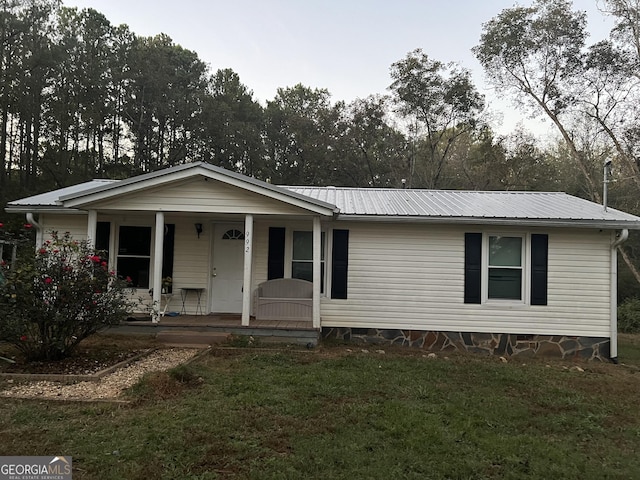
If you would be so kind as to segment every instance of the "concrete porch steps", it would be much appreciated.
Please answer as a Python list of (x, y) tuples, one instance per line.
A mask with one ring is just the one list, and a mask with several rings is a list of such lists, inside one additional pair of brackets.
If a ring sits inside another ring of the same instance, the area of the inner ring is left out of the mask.
[(318, 345), (321, 329), (314, 329), (309, 321), (271, 321), (265, 320), (257, 321), (252, 317), (249, 326), (242, 326), (240, 315), (228, 314), (212, 314), (203, 316), (181, 316), (174, 318), (162, 317), (159, 323), (153, 323), (150, 319), (146, 320), (142, 318), (123, 322), (108, 329), (110, 333), (118, 334), (133, 335), (141, 334), (154, 336), (164, 343), (182, 345), (208, 345), (225, 342), (230, 335), (244, 337), (253, 337), (257, 343), (279, 343), (305, 345)]
[(222, 332), (190, 331), (167, 330), (157, 332), (156, 339), (160, 342), (169, 346), (196, 346), (211, 345), (225, 343), (229, 338), (230, 334)]

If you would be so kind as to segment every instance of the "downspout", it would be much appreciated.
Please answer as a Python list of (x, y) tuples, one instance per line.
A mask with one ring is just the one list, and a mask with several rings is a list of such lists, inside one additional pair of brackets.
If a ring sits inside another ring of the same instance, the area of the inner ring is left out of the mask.
[(43, 244), (43, 233), (41, 225), (35, 220), (33, 213), (29, 212), (30, 213), (26, 213), (26, 217), (27, 223), (33, 225), (36, 230), (36, 243), (35, 247), (37, 251)]
[(610, 284), (610, 359), (614, 364), (618, 364), (617, 331), (617, 248), (628, 239), (629, 234), (628, 229), (622, 229), (619, 235), (611, 245), (611, 265), (610, 269), (611, 273)]

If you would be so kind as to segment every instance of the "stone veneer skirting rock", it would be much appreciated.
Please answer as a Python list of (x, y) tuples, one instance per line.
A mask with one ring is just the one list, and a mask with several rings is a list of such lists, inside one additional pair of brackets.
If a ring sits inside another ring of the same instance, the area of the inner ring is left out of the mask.
[(322, 331), (322, 338), (369, 344), (388, 344), (415, 347), (436, 352), (452, 352), (457, 351), (496, 355), (505, 355), (517, 357), (549, 356), (567, 359), (576, 359), (610, 361), (610, 339), (605, 337), (582, 337), (555, 335), (543, 335), (499, 334), (459, 332), (446, 332), (386, 329), (324, 327)]

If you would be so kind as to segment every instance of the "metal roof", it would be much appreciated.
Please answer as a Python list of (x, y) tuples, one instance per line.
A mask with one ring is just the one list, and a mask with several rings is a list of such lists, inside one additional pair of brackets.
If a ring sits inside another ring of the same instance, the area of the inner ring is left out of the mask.
[(220, 173), (263, 188), (281, 192), (317, 204), (335, 208), (339, 219), (358, 219), (391, 221), (434, 222), (515, 225), (546, 225), (600, 228), (621, 228), (640, 229), (640, 218), (609, 207), (605, 213), (602, 205), (560, 192), (461, 191), (332, 187), (275, 186), (216, 167), (200, 163), (184, 165), (125, 180), (95, 180), (7, 203), (6, 211), (11, 212), (59, 211), (78, 211), (63, 207), (63, 200), (134, 183), (141, 179), (158, 177), (167, 173), (201, 166), (211, 172)]
[(30, 207), (34, 207), (45, 208), (49, 207), (56, 208), (63, 208), (60, 198), (66, 195), (76, 194), (118, 182), (118, 180), (96, 179), (91, 181), (47, 192), (33, 196), (13, 201), (7, 204), (7, 211), (24, 211)]
[(552, 224), (578, 226), (640, 229), (640, 218), (611, 208), (605, 212), (602, 205), (560, 192), (461, 191), (405, 189), (348, 188), (344, 187), (296, 187), (287, 187), (298, 193), (336, 205), (340, 211), (340, 217), (349, 218), (365, 217), (371, 219), (398, 219), (432, 221), (451, 221), (473, 223), (486, 223), (544, 225)]

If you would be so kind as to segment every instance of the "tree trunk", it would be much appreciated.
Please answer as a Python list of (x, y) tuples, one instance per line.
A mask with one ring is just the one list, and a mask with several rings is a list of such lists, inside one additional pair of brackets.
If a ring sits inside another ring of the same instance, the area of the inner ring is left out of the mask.
[(638, 283), (640, 284), (640, 273), (634, 264), (628, 253), (626, 248), (621, 245), (618, 249), (625, 263)]
[(534, 94), (530, 94), (556, 126), (560, 132), (567, 145), (568, 145), (574, 159), (580, 168), (587, 182), (591, 199), (599, 203), (602, 201), (601, 196), (595, 182), (591, 176), (587, 167), (584, 163), (582, 157), (578, 151), (573, 140), (558, 117), (550, 110), (546, 103), (545, 103)]

